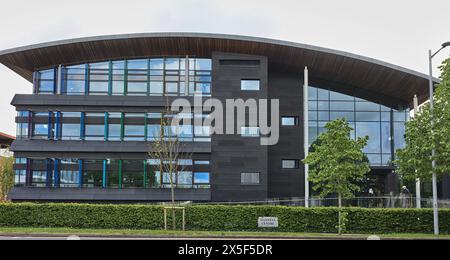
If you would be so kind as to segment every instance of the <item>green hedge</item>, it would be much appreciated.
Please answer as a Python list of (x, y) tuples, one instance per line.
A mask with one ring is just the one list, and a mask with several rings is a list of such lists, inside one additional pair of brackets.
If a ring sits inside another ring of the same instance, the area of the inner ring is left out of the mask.
[[(24, 203), (14, 204), (0, 204), (0, 227), (57, 227), (111, 229), (137, 229), (160, 230), (164, 228), (162, 206), (132, 205), (100, 205), (78, 204), (40, 204)], [(280, 225), (278, 229), (262, 230), (264, 231), (337, 233), (338, 210), (334, 208), (317, 208), (307, 209), (299, 207), (267, 206), (188, 206), (186, 210), (186, 226), (187, 230), (208, 231), (261, 231), (257, 226), (258, 217), (278, 217)], [(433, 233), (433, 211), (428, 209), (374, 209), (346, 208), (348, 215), (348, 223), (346, 229), (348, 233)], [(441, 229), (443, 233), (450, 233), (450, 210), (440, 210), (440, 217)], [(181, 228), (181, 212), (177, 212), (178, 224)]]

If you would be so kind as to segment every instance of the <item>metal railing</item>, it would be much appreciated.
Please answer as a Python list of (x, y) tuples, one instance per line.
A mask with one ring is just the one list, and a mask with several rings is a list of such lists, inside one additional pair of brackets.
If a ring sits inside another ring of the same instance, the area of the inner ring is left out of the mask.
[[(398, 196), (365, 197), (357, 197), (349, 199), (343, 199), (342, 203), (344, 207), (376, 208), (417, 208), (416, 202), (416, 198), (412, 196), (403, 196)], [(261, 201), (224, 202), (198, 203), (194, 202), (190, 204), (197, 205), (262, 205), (285, 206), (294, 206), (305, 207), (305, 198), (292, 198), (290, 199), (273, 199)], [(311, 198), (309, 201), (309, 207), (338, 207), (338, 198)], [(421, 198), (421, 208), (433, 208), (432, 198)], [(439, 200), (439, 208), (450, 208), (450, 200)]]

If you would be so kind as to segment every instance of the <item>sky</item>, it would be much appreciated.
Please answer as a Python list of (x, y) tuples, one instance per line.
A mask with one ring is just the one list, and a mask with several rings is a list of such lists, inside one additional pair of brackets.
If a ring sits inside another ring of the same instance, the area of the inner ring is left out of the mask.
[[(196, 32), (233, 34), (272, 38), (314, 45), (353, 53), (381, 60), (424, 73), (428, 70), (428, 49), (437, 50), (443, 42), (450, 41), (450, 0), (376, 0), (279, 0), (275, 1), (263, 0), (131, 0), (126, 1), (112, 0), (81, 0), (73, 1), (41, 0), (37, 1), (21, 0), (8, 1), (2, 0), (0, 16), (0, 50), (50, 41), (100, 35), (154, 32)], [(31, 94), (31, 84), (0, 64), (0, 132), (15, 135), (15, 110), (10, 103), (15, 94)], [(439, 73), (437, 67), (450, 53), (450, 47), (435, 58), (435, 76)]]

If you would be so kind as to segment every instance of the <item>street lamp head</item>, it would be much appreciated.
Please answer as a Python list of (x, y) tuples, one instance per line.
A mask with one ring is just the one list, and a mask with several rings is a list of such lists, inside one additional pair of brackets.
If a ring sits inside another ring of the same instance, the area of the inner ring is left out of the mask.
[(442, 48), (445, 48), (450, 46), (450, 41), (448, 42), (446, 42), (442, 44)]

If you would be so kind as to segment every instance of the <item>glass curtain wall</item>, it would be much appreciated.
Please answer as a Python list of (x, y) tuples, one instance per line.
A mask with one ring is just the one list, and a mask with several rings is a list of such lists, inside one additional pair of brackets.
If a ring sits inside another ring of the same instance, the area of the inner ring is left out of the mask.
[[(135, 59), (129, 60), (107, 61), (94, 63), (64, 66), (62, 67), (61, 94), (66, 95), (112, 95), (119, 96), (123, 95), (132, 96), (188, 96), (199, 95), (210, 96), (212, 91), (211, 83), (212, 81), (212, 59), (167, 57), (168, 58)], [(37, 94), (56, 94), (57, 78), (57, 69), (38, 71), (36, 74), (35, 87)]]
[[(30, 125), (32, 126), (31, 138), (37, 140), (88, 141), (137, 141), (141, 142), (146, 141), (150, 142), (158, 140), (163, 133), (165, 138), (171, 138), (178, 137), (181, 142), (211, 142), (211, 131), (210, 127), (194, 126), (194, 115), (191, 113), (185, 113), (164, 115), (160, 112), (142, 113), (102, 112), (36, 112), (20, 111), (16, 119), (18, 123), (17, 132), (18, 139), (27, 139)], [(170, 124), (172, 120), (179, 118), (180, 125), (176, 127), (168, 125), (161, 129), (161, 120), (166, 120), (166, 124)], [(204, 120), (208, 115), (196, 115)], [(183, 119), (187, 119), (191, 122), (185, 124)]]
[[(15, 187), (29, 186), (33, 187), (88, 188), (126, 189), (135, 188), (170, 188), (170, 177), (168, 173), (163, 173), (162, 169), (161, 161), (157, 159), (126, 160), (118, 159), (90, 159), (86, 160), (71, 158), (35, 159), (17, 158), (14, 168), (16, 173), (15, 178)], [(180, 159), (177, 164), (173, 178), (176, 187), (182, 189), (205, 189), (210, 188), (210, 160), (202, 160)], [(32, 181), (27, 185), (28, 178)]]
[(345, 118), (354, 130), (352, 133), (352, 138), (369, 136), (368, 144), (364, 150), (372, 166), (390, 166), (394, 155), (395, 150), (403, 148), (405, 144), (404, 139), (405, 123), (409, 118), (409, 110), (399, 111), (371, 102), (351, 96), (335, 92), (320, 88), (309, 87), (309, 127), (310, 145), (316, 140), (318, 135), (324, 132), (326, 123), (339, 118)]

